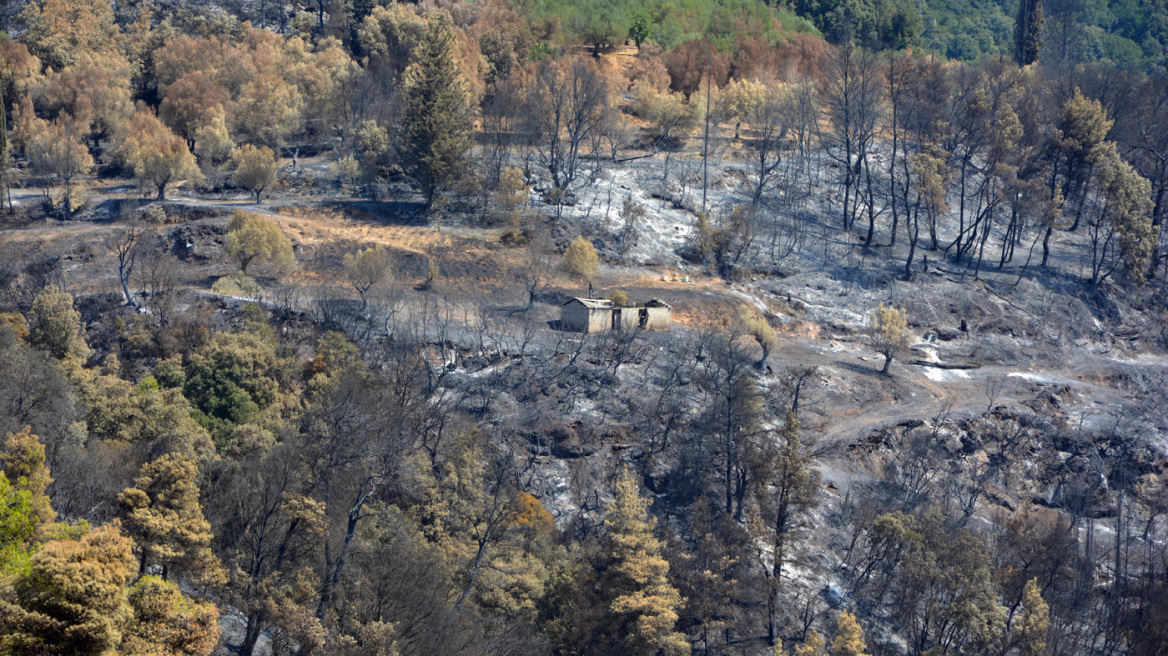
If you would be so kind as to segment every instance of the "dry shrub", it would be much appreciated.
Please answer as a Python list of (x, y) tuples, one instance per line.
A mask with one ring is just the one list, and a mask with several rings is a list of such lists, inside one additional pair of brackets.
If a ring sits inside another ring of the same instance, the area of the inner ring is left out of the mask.
[(772, 44), (760, 37), (742, 37), (736, 44), (732, 73), (733, 77), (743, 79), (776, 79), (789, 82), (808, 80), (819, 82), (823, 80), (823, 63), (830, 47), (824, 41), (800, 33), (781, 43)]
[(665, 64), (669, 73), (671, 88), (684, 94), (687, 98), (700, 87), (708, 72), (711, 73), (713, 84), (718, 87), (724, 87), (729, 78), (731, 65), (729, 56), (716, 50), (708, 40), (704, 38), (686, 42), (674, 49), (665, 59)]
[(642, 81), (658, 91), (664, 91), (669, 85), (671, 81), (669, 72), (663, 59), (657, 55), (638, 57), (630, 69), (628, 75), (630, 86)]

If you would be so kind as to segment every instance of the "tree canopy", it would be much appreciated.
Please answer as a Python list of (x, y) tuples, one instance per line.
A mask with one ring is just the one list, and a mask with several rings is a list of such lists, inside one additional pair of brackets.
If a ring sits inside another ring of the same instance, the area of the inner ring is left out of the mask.
[(286, 268), (294, 265), (295, 259), (291, 243), (275, 221), (262, 215), (235, 209), (228, 227), (228, 233), (225, 245), (228, 254), (238, 262), (242, 272), (246, 273), (248, 266), (257, 261), (267, 262), (277, 267)]

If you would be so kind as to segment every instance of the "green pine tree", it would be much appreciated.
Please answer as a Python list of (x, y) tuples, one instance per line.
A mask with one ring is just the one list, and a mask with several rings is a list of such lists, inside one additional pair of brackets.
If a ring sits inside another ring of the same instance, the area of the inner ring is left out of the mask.
[(414, 61), (407, 70), (399, 152), (405, 172), (425, 198), (426, 210), (430, 209), (438, 195), (460, 176), (465, 163), (464, 157), (472, 142), (470, 117), (466, 90), (457, 65), (453, 34), (449, 19), (442, 13), (430, 21), (426, 36), (415, 52)]

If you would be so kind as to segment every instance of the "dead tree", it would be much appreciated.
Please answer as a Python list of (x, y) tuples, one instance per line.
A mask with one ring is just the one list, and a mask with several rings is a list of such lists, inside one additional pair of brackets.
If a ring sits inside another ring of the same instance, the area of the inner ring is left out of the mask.
[(117, 258), (118, 268), (118, 274), (126, 304), (137, 309), (138, 306), (130, 290), (130, 280), (139, 252), (138, 246), (143, 237), (143, 231), (140, 227), (132, 225), (107, 241), (106, 246)]
[[(878, 65), (875, 57), (862, 52), (850, 43), (837, 49), (829, 58), (827, 82), (822, 94), (827, 110), (827, 129), (820, 132), (820, 140), (825, 152), (842, 170), (841, 185), (843, 189), (842, 226), (845, 231), (852, 228), (863, 195), (867, 196), (870, 223), (874, 221), (873, 194), (870, 175), (864, 175), (881, 111), (881, 93)], [(867, 191), (862, 191), (860, 187), (866, 181)]]
[(533, 80), (529, 95), (528, 116), (531, 130), (534, 134), (538, 161), (548, 172), (555, 188), (565, 192), (577, 178), (584, 155), (582, 150), (590, 141), (592, 134), (602, 129), (608, 103), (608, 91), (606, 83), (594, 63), (585, 59), (544, 61)]

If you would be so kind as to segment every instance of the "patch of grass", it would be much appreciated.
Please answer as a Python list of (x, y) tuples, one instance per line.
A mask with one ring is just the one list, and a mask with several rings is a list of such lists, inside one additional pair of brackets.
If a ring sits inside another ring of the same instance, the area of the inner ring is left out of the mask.
[(215, 293), (232, 296), (242, 296), (256, 298), (263, 294), (263, 289), (255, 279), (241, 272), (236, 272), (220, 278), (213, 283), (211, 290)]

